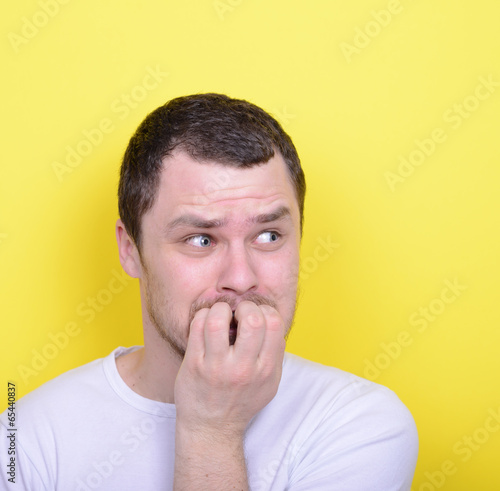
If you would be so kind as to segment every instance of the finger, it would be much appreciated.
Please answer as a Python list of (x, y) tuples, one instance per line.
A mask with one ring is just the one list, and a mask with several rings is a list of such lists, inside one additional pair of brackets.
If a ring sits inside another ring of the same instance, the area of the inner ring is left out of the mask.
[(205, 354), (204, 325), (209, 312), (209, 308), (203, 308), (196, 313), (190, 325), (185, 357), (187, 358), (194, 357), (203, 357)]
[(285, 335), (285, 323), (283, 319), (276, 309), (267, 305), (262, 305), (260, 306), (266, 321), (266, 328), (265, 335), (259, 355), (259, 357), (262, 363), (282, 363), (286, 346)]
[(217, 302), (210, 308), (204, 324), (204, 332), (205, 354), (207, 361), (222, 360), (229, 350), (229, 327), (232, 316), (232, 312), (230, 307), (227, 303), (221, 302)]
[(265, 334), (266, 326), (266, 321), (261, 307), (250, 301), (244, 301), (239, 304), (235, 311), (235, 317), (238, 323), (236, 340), (234, 345), (235, 353), (241, 361), (248, 360), (255, 361), (258, 357), (261, 349)]

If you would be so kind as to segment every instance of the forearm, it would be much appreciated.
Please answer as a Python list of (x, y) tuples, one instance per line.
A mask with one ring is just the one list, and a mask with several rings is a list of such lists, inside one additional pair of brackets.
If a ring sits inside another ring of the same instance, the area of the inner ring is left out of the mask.
[(243, 435), (225, 435), (221, 432), (211, 434), (204, 432), (196, 432), (184, 428), (179, 423), (176, 428), (174, 486), (174, 491), (197, 491), (201, 489), (208, 491), (224, 491), (229, 490), (248, 491), (246, 467), (243, 445)]

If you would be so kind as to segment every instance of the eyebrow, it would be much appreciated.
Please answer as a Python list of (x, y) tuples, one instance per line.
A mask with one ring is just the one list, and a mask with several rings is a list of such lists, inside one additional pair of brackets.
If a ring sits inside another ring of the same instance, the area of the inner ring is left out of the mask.
[[(170, 222), (164, 229), (167, 234), (178, 228), (185, 226), (202, 229), (208, 229), (222, 227), (227, 223), (227, 219), (212, 219), (208, 220), (192, 214), (184, 214)], [(249, 219), (248, 222), (262, 224), (287, 219), (291, 217), (291, 212), (289, 208), (285, 206), (282, 206), (271, 212), (257, 215)]]
[(267, 223), (287, 219), (291, 217), (291, 213), (289, 208), (285, 206), (281, 206), (276, 210), (272, 212), (258, 215), (249, 220), (253, 223)]

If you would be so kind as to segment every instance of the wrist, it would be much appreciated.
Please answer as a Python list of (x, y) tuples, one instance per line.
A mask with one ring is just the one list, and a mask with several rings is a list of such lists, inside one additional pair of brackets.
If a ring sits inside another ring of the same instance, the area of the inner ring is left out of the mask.
[(177, 418), (176, 425), (176, 441), (183, 442), (190, 445), (203, 446), (226, 446), (234, 449), (243, 445), (245, 432), (245, 428), (239, 425), (230, 424), (222, 425), (197, 424), (192, 422), (187, 422)]

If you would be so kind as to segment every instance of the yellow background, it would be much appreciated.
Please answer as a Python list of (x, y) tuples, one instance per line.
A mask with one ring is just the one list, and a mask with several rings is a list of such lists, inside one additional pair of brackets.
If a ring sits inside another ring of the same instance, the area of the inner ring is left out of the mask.
[[(146, 114), (172, 97), (197, 92), (215, 91), (251, 100), (277, 116), (296, 144), (306, 172), (308, 187), (302, 257), (302, 296), (288, 351), (368, 377), (393, 389), (413, 413), (420, 433), (420, 452), (413, 490), (500, 490), (500, 432), (489, 415), (500, 412), (499, 218), (500, 4), (495, 0), (460, 2), (453, 0), (273, 1), (265, 0), (133, 1), (66, 0), (65, 5), (45, 0), (11, 2), (1, 15), (2, 95), (2, 152), (0, 182), (1, 381), (16, 381), (19, 397), (62, 372), (109, 353), (115, 347), (142, 343), (137, 281), (110, 281), (121, 271), (114, 238), (118, 166), (129, 137)], [(65, 163), (69, 147), (89, 154), (71, 167)], [(420, 317), (421, 307), (441, 312), (430, 322)], [(92, 297), (102, 301), (91, 313), (85, 303)], [(99, 143), (94, 128), (109, 124)], [(400, 157), (420, 164), (400, 169)], [(141, 88), (148, 72), (156, 71), (158, 80), (147, 78), (147, 89)], [(96, 144), (85, 144), (85, 131), (93, 133)], [(438, 132), (440, 143), (424, 142)], [(461, 285), (453, 296), (446, 284)], [(450, 475), (436, 473), (444, 464)], [(428, 152), (419, 156), (418, 141)], [(440, 300), (445, 288), (449, 304)], [(6, 407), (6, 391), (0, 409)]]

